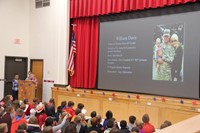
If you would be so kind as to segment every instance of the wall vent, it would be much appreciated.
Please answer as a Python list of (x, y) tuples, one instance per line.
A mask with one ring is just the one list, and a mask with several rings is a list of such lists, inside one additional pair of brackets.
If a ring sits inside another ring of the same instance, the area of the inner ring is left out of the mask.
[(50, 0), (35, 0), (35, 8), (40, 8), (50, 6)]

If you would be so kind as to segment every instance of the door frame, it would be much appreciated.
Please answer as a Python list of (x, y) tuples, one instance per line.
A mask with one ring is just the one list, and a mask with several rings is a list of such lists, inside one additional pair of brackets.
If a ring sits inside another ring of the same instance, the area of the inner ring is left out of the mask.
[[(32, 62), (35, 61), (42, 61), (43, 62), (42, 71), (44, 70), (44, 60), (42, 59), (30, 59), (30, 70), (32, 73)], [(42, 80), (43, 78), (43, 73), (42, 75)]]
[[(43, 93), (43, 81), (44, 73), (43, 75), (44, 69), (44, 59), (30, 59), (30, 70), (32, 73), (32, 67), (33, 61), (42, 61), (43, 62), (42, 67), (42, 84), (41, 82), (42, 85), (42, 89), (41, 87)], [(43, 95), (42, 93), (42, 97), (43, 99)], [(43, 100), (41, 99), (40, 99), (41, 101)]]

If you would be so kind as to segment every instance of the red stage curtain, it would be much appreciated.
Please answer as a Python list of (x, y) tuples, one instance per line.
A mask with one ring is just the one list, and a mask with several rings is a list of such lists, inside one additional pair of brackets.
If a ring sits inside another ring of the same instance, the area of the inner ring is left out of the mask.
[(99, 33), (98, 26), (98, 19), (97, 17), (94, 17), (90, 18), (79, 18), (74, 20), (73, 23), (73, 24), (77, 24), (77, 25), (74, 30), (75, 30), (76, 41), (77, 49), (77, 53), (75, 57), (75, 72), (74, 76), (70, 77), (70, 85), (73, 87), (80, 88), (94, 88), (96, 83), (96, 78), (98, 58), (98, 31)]
[(129, 11), (138, 10), (142, 10), (150, 8), (155, 8), (167, 6), (174, 5), (182, 4), (190, 2), (196, 2), (196, 0), (70, 0), (70, 18), (86, 17), (91, 16), (95, 16), (104, 15), (112, 13), (117, 13)]

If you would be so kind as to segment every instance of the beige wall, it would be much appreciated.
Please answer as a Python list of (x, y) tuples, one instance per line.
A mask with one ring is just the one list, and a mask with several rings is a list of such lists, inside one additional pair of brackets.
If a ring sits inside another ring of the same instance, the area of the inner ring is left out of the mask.
[[(28, 57), (30, 52), (29, 45), (29, 23), (30, 19), (29, 12), (30, 14), (29, 0), (0, 0), (0, 19), (1, 17), (0, 24), (0, 73), (0, 79), (4, 79), (4, 70), (5, 56), (19, 56)], [(3, 96), (4, 92), (4, 82), (0, 80), (0, 100)], [(21, 40), (21, 44), (14, 44), (15, 39), (17, 39), (17, 38)]]
[[(67, 0), (51, 0), (50, 7), (39, 8), (35, 9), (35, 5), (34, 4), (35, 0), (31, 0), (30, 17), (30, 58), (33, 59), (44, 59), (44, 64), (43, 79), (48, 80), (54, 80), (56, 84), (57, 83), (62, 84), (68, 84), (67, 79), (68, 79), (66, 71), (66, 62), (68, 54), (67, 55), (68, 51), (69, 21), (69, 1)], [(48, 84), (44, 84), (43, 87), (43, 100), (48, 100), (51, 96), (51, 92), (50, 85)], [(49, 95), (44, 95), (47, 94)]]
[[(5, 56), (22, 56), (27, 57), (30, 59), (44, 59), (43, 79), (49, 80), (53, 80), (57, 83), (62, 84), (68, 84), (67, 78), (66, 63), (68, 54), (68, 50), (69, 22), (69, 0), (51, 0), (50, 6), (42, 8), (35, 9), (35, 0), (0, 0), (0, 19), (1, 17), (0, 26), (0, 32), (1, 38), (0, 47), (0, 79), (4, 79), (4, 60)], [(51, 92), (48, 84), (43, 86), (45, 96), (43, 92), (43, 100), (48, 100), (51, 96)], [(4, 82), (0, 81), (0, 100), (3, 96)], [(19, 45), (14, 44), (14, 39), (17, 38), (21, 39), (21, 44)]]

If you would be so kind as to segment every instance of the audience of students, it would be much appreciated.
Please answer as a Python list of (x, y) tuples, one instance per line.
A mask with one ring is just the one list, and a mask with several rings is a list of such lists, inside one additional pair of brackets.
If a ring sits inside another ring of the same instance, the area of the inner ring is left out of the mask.
[[(55, 102), (53, 98), (49, 99), (49, 103), (44, 103), (46, 102), (41, 103), (38, 98), (33, 98), (33, 104), (29, 104), (29, 99), (24, 99), (23, 103), (20, 106), (20, 102), (18, 100), (12, 101), (13, 99), (11, 95), (9, 95), (4, 97), (1, 101), (0, 106), (1, 107), (0, 114), (0, 133), (151, 133), (155, 132), (154, 126), (150, 123), (150, 119), (148, 114), (144, 114), (142, 118), (142, 122), (138, 121), (135, 116), (131, 115), (129, 118), (128, 125), (126, 120), (121, 120), (119, 126), (118, 125), (115, 118), (113, 118), (113, 113), (109, 110), (105, 113), (106, 117), (103, 122), (101, 116), (97, 114), (96, 110), (91, 112), (91, 118), (87, 120), (85, 118), (85, 114), (81, 112), (85, 104), (79, 103), (75, 111), (73, 106), (75, 105), (73, 101), (68, 101), (68, 105), (66, 101), (62, 102), (60, 106), (59, 105), (56, 112), (55, 107)], [(171, 122), (166, 121), (161, 125), (160, 130), (171, 125)]]

